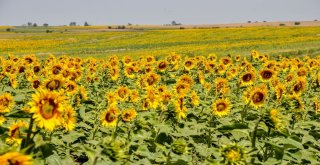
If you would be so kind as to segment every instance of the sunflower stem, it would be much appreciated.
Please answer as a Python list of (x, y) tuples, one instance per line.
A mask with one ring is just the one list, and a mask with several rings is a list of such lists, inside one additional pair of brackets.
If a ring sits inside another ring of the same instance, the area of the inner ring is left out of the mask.
[(31, 135), (34, 121), (33, 116), (33, 114), (30, 118), (29, 126), (27, 135), (26, 142), (23, 147), (24, 148), (28, 146), (30, 142)]
[(256, 149), (256, 140), (257, 132), (259, 124), (262, 120), (262, 118), (261, 116), (257, 122), (256, 122), (252, 135), (252, 141), (251, 139), (252, 144), (252, 148)]

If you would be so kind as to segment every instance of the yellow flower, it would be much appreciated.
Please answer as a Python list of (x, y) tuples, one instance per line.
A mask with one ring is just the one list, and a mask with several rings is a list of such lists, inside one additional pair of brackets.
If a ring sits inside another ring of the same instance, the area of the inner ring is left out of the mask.
[(174, 106), (175, 104), (175, 110), (177, 119), (180, 120), (186, 118), (186, 114), (188, 110), (187, 109), (184, 105), (184, 97), (180, 97), (175, 101)]
[(304, 92), (305, 88), (306, 90), (307, 82), (305, 77), (298, 77), (298, 79), (297, 79), (295, 84), (293, 85), (292, 90), (294, 93), (292, 93), (299, 96)]
[(275, 76), (276, 78), (276, 74), (273, 70), (269, 69), (262, 69), (260, 72), (260, 78), (263, 82), (267, 82), (274, 78)]
[(186, 70), (190, 70), (194, 68), (195, 66), (195, 60), (191, 58), (187, 58), (189, 59), (186, 59), (184, 63), (184, 67)]
[(136, 90), (131, 90), (130, 97), (130, 101), (134, 103), (138, 102), (139, 100), (139, 92)]
[(118, 119), (119, 111), (117, 107), (116, 106), (112, 106), (108, 108), (101, 116), (101, 121), (103, 126), (108, 127), (112, 127), (116, 126)]
[(129, 96), (129, 92), (130, 92), (128, 88), (129, 87), (124, 86), (120, 86), (116, 92), (118, 98), (122, 101), (126, 101), (127, 100)]
[(63, 86), (64, 82), (64, 78), (61, 76), (53, 76), (55, 77), (51, 77), (46, 80), (45, 79), (44, 85), (43, 83), (45, 89), (47, 89), (51, 91), (56, 90), (60, 90)]
[(231, 144), (231, 145), (223, 147), (221, 152), (223, 159), (221, 163), (226, 164), (234, 165), (241, 164), (245, 164), (245, 154), (244, 149), (240, 147), (235, 144)]
[(69, 105), (67, 107), (66, 105), (63, 115), (63, 119), (64, 119), (63, 123), (63, 127), (68, 131), (70, 131), (74, 129), (75, 128), (76, 120), (76, 116), (75, 118), (76, 113), (73, 108)]
[(157, 69), (161, 72), (163, 72), (167, 70), (168, 66), (168, 62), (165, 60), (160, 60), (158, 63)]
[(147, 74), (146, 73), (144, 80), (144, 84), (148, 85), (146, 86), (148, 87), (156, 85), (160, 80), (161, 76), (160, 76), (157, 74), (152, 72)]
[(52, 131), (56, 128), (62, 124), (63, 119), (61, 114), (64, 112), (64, 106), (65, 98), (63, 94), (59, 92), (53, 91), (44, 90), (40, 90), (33, 94), (32, 97), (32, 101), (28, 103), (31, 107), (30, 112), (34, 113), (33, 117), (38, 127), (43, 128), (48, 131)]
[(265, 85), (262, 85), (251, 88), (247, 89), (247, 90), (244, 94), (244, 98), (246, 103), (250, 103), (250, 105), (254, 107), (256, 110), (259, 107), (263, 106), (266, 101), (267, 97), (267, 87)]
[(73, 81), (67, 81), (65, 84), (67, 94), (69, 95), (73, 95), (78, 92), (78, 85)]
[(256, 76), (254, 72), (252, 71), (248, 71), (248, 72), (242, 75), (241, 78), (241, 83), (240, 81), (241, 86), (246, 86), (251, 85), (255, 82)]
[(198, 106), (200, 101), (199, 97), (194, 90), (193, 92), (192, 90), (191, 97), (191, 102), (193, 106)]
[(213, 107), (213, 114), (220, 117), (228, 115), (230, 113), (231, 105), (229, 100), (227, 99), (226, 99), (222, 98), (224, 99), (219, 99), (214, 102)]
[(137, 116), (137, 112), (133, 109), (126, 109), (128, 110), (124, 110), (122, 113), (122, 120), (126, 122), (130, 122), (131, 121)]
[(0, 164), (3, 165), (31, 165), (33, 164), (32, 157), (27, 155), (24, 155), (18, 152), (9, 152), (0, 156)]
[(5, 113), (10, 112), (13, 107), (14, 107), (15, 103), (13, 99), (13, 96), (9, 93), (5, 93), (5, 94), (0, 96), (0, 113)]
[(109, 74), (110, 75), (112, 80), (114, 81), (118, 80), (120, 73), (119, 68), (117, 67), (112, 67), (111, 69), (110, 67)]
[(131, 78), (129, 79), (133, 79), (135, 77), (134, 73), (135, 71), (134, 67), (130, 66), (126, 66), (128, 67), (125, 67), (124, 72), (126, 77)]
[(18, 121), (20, 122), (13, 123), (10, 127), (9, 125), (9, 129), (8, 133), (9, 137), (7, 138), (6, 139), (6, 143), (12, 145), (20, 145), (22, 141), (22, 137), (20, 131), (20, 129), (24, 127), (24, 128), (28, 128), (28, 124), (27, 123), (23, 121)]

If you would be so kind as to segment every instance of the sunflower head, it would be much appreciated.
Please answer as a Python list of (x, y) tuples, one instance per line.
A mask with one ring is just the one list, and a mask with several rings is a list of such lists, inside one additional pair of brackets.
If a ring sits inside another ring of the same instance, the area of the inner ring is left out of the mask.
[(35, 123), (37, 123), (38, 127), (43, 128), (44, 128), (48, 131), (53, 131), (56, 127), (61, 125), (63, 119), (61, 114), (63, 113), (65, 105), (65, 96), (60, 92), (44, 90), (39, 90), (34, 94), (32, 96), (32, 101), (28, 103), (31, 107), (30, 109), (30, 113), (33, 113), (33, 118), (35, 119)]
[(184, 66), (186, 70), (190, 70), (194, 68), (195, 66), (195, 59), (189, 58), (184, 61)]
[(60, 90), (64, 85), (64, 79), (60, 76), (53, 76), (55, 77), (48, 78), (43, 84), (45, 89), (52, 91), (55, 90)]
[(242, 86), (246, 86), (251, 85), (253, 84), (256, 78), (256, 76), (254, 72), (252, 71), (248, 71), (248, 72), (242, 75), (241, 78), (240, 83)]
[(6, 153), (0, 156), (0, 164), (7, 165), (32, 165), (33, 163), (32, 157), (28, 155), (25, 155), (21, 153), (17, 152), (10, 152)]
[(231, 144), (231, 145), (223, 147), (221, 150), (221, 154), (223, 158), (222, 162), (220, 163), (227, 164), (235, 165), (238, 164), (245, 164), (245, 153), (244, 149), (239, 146), (235, 144)]
[(101, 119), (102, 125), (108, 127), (112, 127), (116, 126), (116, 124), (118, 120), (119, 111), (117, 107), (116, 106), (112, 106), (110, 107), (101, 115)]
[(128, 100), (127, 99), (129, 95), (129, 91), (130, 92), (128, 88), (129, 87), (124, 86), (120, 86), (116, 92), (117, 93), (117, 97), (122, 101)]
[(253, 88), (248, 88), (246, 92), (244, 94), (245, 101), (255, 108), (257, 109), (258, 108), (264, 105), (266, 101), (267, 97), (267, 87), (264, 85), (258, 85), (260, 86), (251, 87)]
[(0, 95), (0, 113), (5, 113), (10, 112), (13, 107), (14, 107), (15, 103), (13, 97), (10, 93), (6, 93), (2, 95)]
[(161, 72), (163, 72), (167, 70), (168, 66), (168, 62), (165, 60), (161, 60), (158, 62), (157, 69)]
[(225, 116), (229, 114), (230, 113), (231, 105), (229, 100), (227, 99), (221, 98), (223, 99), (219, 99), (214, 102), (212, 111), (214, 115), (218, 116), (219, 117)]
[(121, 115), (123, 121), (125, 122), (129, 122), (136, 118), (137, 114), (137, 112), (133, 109), (126, 109), (128, 110), (124, 110)]
[(273, 77), (275, 77), (275, 72), (273, 70), (269, 69), (262, 69), (260, 72), (260, 78), (263, 82), (267, 82), (271, 80), (272, 80)]

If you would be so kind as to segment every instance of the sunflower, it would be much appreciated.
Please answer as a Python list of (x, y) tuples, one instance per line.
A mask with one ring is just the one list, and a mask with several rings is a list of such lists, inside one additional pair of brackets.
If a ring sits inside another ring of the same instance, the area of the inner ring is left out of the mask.
[(28, 128), (28, 124), (27, 123), (23, 121), (19, 121), (19, 122), (14, 123), (10, 126), (9, 126), (8, 130), (9, 129), (8, 133), (9, 137), (7, 138), (6, 139), (6, 143), (12, 145), (12, 144), (16, 145), (20, 145), (22, 141), (22, 137), (20, 133), (20, 129), (23, 128)]
[(241, 55), (237, 55), (236, 54), (235, 59), (237, 62), (241, 61)]
[(51, 77), (44, 81), (43, 85), (45, 89), (47, 89), (51, 91), (55, 90), (59, 90), (63, 87), (64, 83), (64, 78), (63, 80), (62, 76), (53, 76), (55, 77)]
[(120, 88), (119, 86), (116, 92), (118, 98), (122, 101), (126, 101), (128, 98), (130, 92), (128, 88), (129, 87), (124, 86), (120, 86)]
[(76, 119), (75, 115), (76, 117), (76, 113), (74, 109), (69, 105), (67, 106), (66, 106), (64, 111), (63, 114), (63, 127), (68, 131), (70, 131), (74, 129), (75, 127)]
[(144, 79), (144, 84), (148, 85), (146, 86), (148, 87), (156, 85), (160, 80), (161, 78), (162, 77), (157, 74), (152, 72), (147, 74), (146, 75)]
[(80, 86), (79, 91), (81, 101), (82, 100), (87, 100), (88, 98), (87, 92), (85, 88), (86, 87)]
[(258, 52), (254, 50), (252, 50), (251, 53), (252, 57), (256, 59), (257, 58), (259, 57), (259, 52)]
[(275, 87), (276, 93), (276, 97), (277, 101), (280, 101), (283, 97), (285, 94), (286, 90), (286, 86), (280, 83)]
[(294, 74), (290, 73), (289, 73), (285, 79), (286, 82), (288, 83), (292, 83), (296, 78), (296, 76)]
[(161, 99), (162, 103), (167, 105), (168, 104), (169, 104), (172, 99), (172, 97), (173, 97), (171, 92), (167, 91), (165, 91), (165, 92), (161, 94)]
[(123, 57), (123, 61), (124, 65), (129, 66), (127, 65), (131, 65), (129, 64), (134, 60), (130, 57), (128, 56), (124, 56), (126, 57)]
[(67, 81), (65, 84), (66, 91), (68, 95), (72, 95), (78, 92), (78, 85), (73, 81)]
[(265, 120), (265, 122), (267, 126), (278, 130), (282, 128), (281, 127), (284, 125), (280, 123), (282, 122), (281, 121), (279, 113), (280, 112), (276, 109), (272, 109), (270, 110), (269, 110)]
[(308, 70), (306, 68), (302, 67), (303, 68), (299, 68), (297, 72), (297, 75), (300, 77), (306, 77), (308, 74)]
[(125, 66), (124, 72), (125, 76), (131, 79), (133, 79), (135, 77), (134, 72), (135, 72), (135, 68), (131, 66), (127, 66), (126, 68)]
[(296, 95), (293, 95), (289, 97), (289, 102), (290, 100), (289, 106), (290, 104), (291, 109), (296, 110), (302, 110), (304, 109), (304, 105), (303, 101), (300, 97)]
[(63, 68), (61, 64), (56, 64), (51, 67), (51, 72), (53, 75), (57, 75), (61, 73)]
[(194, 68), (195, 66), (195, 60), (191, 58), (189, 58), (185, 60), (184, 63), (184, 68), (189, 71), (190, 70)]
[(204, 85), (205, 81), (205, 77), (203, 72), (202, 71), (198, 71), (198, 80), (200, 84)]
[(119, 78), (120, 72), (118, 67), (112, 67), (111, 69), (110, 67), (109, 74), (110, 76), (113, 81), (115, 81)]
[(208, 72), (213, 73), (216, 69), (217, 65), (215, 61), (206, 61), (205, 64), (206, 71), (210, 71)]
[(175, 108), (176, 116), (178, 120), (180, 120), (186, 118), (186, 114), (188, 110), (187, 109), (184, 105), (184, 97), (180, 97), (174, 102)]
[(134, 109), (126, 109), (128, 110), (124, 110), (121, 115), (123, 121), (125, 122), (129, 122), (133, 120), (135, 117), (136, 119), (137, 113)]
[(146, 96), (148, 103), (149, 107), (154, 108), (152, 109), (156, 109), (158, 107), (159, 103), (159, 96), (157, 94), (156, 90), (153, 88), (149, 88), (148, 90), (147, 88), (147, 92)]
[(221, 98), (223, 99), (219, 99), (214, 102), (212, 112), (213, 114), (220, 117), (228, 115), (230, 113), (231, 105), (229, 100), (227, 99)]
[(116, 126), (116, 124), (118, 120), (119, 111), (117, 107), (115, 106), (110, 106), (101, 116), (101, 121), (103, 126), (110, 127), (108, 126), (112, 127)]
[(161, 72), (163, 72), (167, 70), (168, 66), (168, 62), (165, 60), (161, 60), (158, 62), (157, 69)]
[(188, 75), (184, 75), (180, 76), (180, 77), (178, 81), (178, 83), (183, 83), (189, 85), (191, 87), (193, 84), (194, 83), (192, 78)]
[(146, 58), (146, 62), (150, 64), (155, 62), (156, 61), (154, 56), (147, 56)]
[(232, 59), (230, 57), (226, 56), (227, 57), (223, 57), (220, 59), (220, 63), (226, 66), (228, 66), (232, 64)]
[(255, 71), (247, 71), (246, 73), (241, 76), (241, 78), (240, 82), (241, 86), (247, 86), (251, 85), (255, 82), (256, 76), (254, 72)]
[(36, 79), (32, 80), (32, 86), (34, 89), (38, 89), (41, 85), (41, 83), (39, 79)]
[(15, 103), (13, 97), (10, 93), (5, 93), (5, 94), (0, 96), (0, 113), (5, 113), (10, 112), (13, 107), (14, 107)]
[(54, 91), (43, 90), (39, 90), (34, 94), (32, 96), (32, 101), (28, 103), (31, 107), (30, 112), (33, 113), (33, 117), (38, 127), (43, 128), (48, 131), (53, 131), (56, 127), (61, 125), (63, 118), (61, 114), (64, 112), (64, 107), (65, 107), (64, 103), (65, 99), (63, 93)]
[(174, 88), (176, 94), (178, 94), (180, 96), (184, 96), (189, 92), (190, 88), (189, 84), (183, 83), (184, 82), (180, 82), (176, 84)]
[(0, 156), (0, 164), (3, 165), (31, 165), (33, 164), (32, 157), (28, 155), (25, 155), (21, 153), (17, 152), (9, 152)]
[(129, 96), (131, 102), (134, 103), (138, 102), (139, 100), (139, 92), (136, 90), (131, 90)]
[(264, 85), (260, 85), (262, 86), (258, 86), (251, 88), (249, 88), (244, 94), (244, 98), (246, 103), (250, 103), (250, 105), (254, 107), (256, 110), (259, 107), (263, 106), (266, 101), (267, 97), (267, 87)]
[(304, 78), (302, 77), (298, 77), (298, 79), (297, 79), (295, 84), (293, 85), (292, 90), (293, 94), (300, 96), (306, 88), (307, 84), (305, 76)]
[(226, 164), (234, 165), (241, 164), (246, 164), (245, 159), (245, 153), (244, 149), (235, 144), (232, 144), (228, 146), (224, 146), (221, 151), (221, 156), (222, 154), (223, 159), (221, 163)]
[(217, 59), (217, 55), (213, 53), (212, 53), (210, 54), (209, 54), (207, 59), (210, 61), (211, 61), (215, 62)]
[(222, 93), (224, 96), (228, 91), (229, 93), (229, 85), (228, 80), (224, 78), (218, 77), (215, 82), (215, 86), (217, 94), (218, 93)]
[(263, 82), (267, 82), (271, 80), (272, 80), (272, 78), (276, 77), (275, 73), (276, 74), (273, 70), (269, 69), (262, 69), (260, 72), (260, 78)]
[(200, 101), (200, 99), (196, 92), (194, 91), (192, 91), (191, 95), (190, 99), (191, 97), (191, 104), (194, 106), (198, 106)]

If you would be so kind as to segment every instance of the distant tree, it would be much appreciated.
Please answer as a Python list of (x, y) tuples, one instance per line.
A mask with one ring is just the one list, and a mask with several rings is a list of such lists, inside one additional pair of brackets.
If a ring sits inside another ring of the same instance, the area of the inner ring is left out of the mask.
[(112, 26), (108, 26), (108, 29), (112, 29)]
[(85, 21), (84, 26), (90, 26), (87, 21)]
[(130, 26), (133, 24), (129, 23), (126, 25)]
[(7, 28), (6, 31), (9, 32), (14, 30), (10, 28)]
[(32, 26), (32, 22), (28, 22), (27, 24), (28, 26)]
[(300, 25), (300, 22), (294, 22), (294, 25)]
[(50, 25), (48, 23), (44, 23), (43, 25), (44, 27), (48, 27)]
[(318, 21), (316, 18), (314, 21)]
[(264, 21), (262, 22), (266, 22), (268, 21)]
[(35, 23), (33, 23), (33, 27), (37, 27), (37, 24)]
[(76, 22), (70, 22), (69, 26), (76, 26)]
[(172, 21), (171, 24), (172, 25), (174, 26), (177, 25), (176, 21)]
[(247, 21), (247, 23), (251, 23), (251, 21)]
[(278, 25), (280, 26), (284, 26), (286, 25), (282, 23), (280, 24)]

